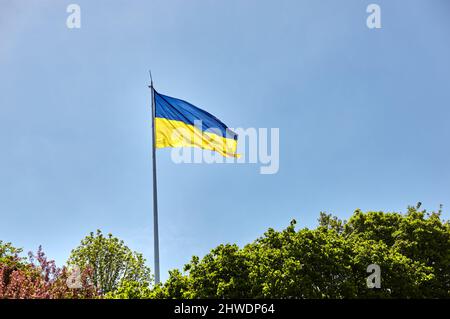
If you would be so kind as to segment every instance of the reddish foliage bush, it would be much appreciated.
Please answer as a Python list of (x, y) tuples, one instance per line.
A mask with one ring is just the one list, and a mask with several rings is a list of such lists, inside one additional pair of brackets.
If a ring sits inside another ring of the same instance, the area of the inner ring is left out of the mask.
[(53, 260), (48, 260), (40, 246), (35, 256), (30, 252), (28, 261), (19, 257), (17, 253), (0, 259), (0, 298), (28, 299), (32, 298), (43, 299), (74, 298), (95, 298), (99, 296), (98, 290), (88, 281), (89, 275), (89, 270), (86, 270), (80, 274), (81, 284), (81, 288), (70, 288), (67, 283), (70, 274), (66, 267), (58, 268)]

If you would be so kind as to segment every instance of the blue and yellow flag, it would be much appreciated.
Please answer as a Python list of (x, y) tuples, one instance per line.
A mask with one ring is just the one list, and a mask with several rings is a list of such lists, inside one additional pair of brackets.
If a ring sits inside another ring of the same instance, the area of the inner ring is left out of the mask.
[(237, 153), (237, 135), (218, 119), (209, 113), (185, 101), (160, 94), (154, 90), (155, 108), (156, 148), (175, 147), (197, 147), (203, 149), (215, 151), (226, 157), (240, 157)]

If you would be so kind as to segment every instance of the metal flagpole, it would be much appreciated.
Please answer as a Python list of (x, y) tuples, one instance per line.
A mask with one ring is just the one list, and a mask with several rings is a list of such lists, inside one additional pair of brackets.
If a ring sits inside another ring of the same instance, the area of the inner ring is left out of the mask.
[(159, 243), (158, 220), (157, 190), (156, 164), (156, 140), (155, 117), (155, 94), (151, 72), (149, 71), (150, 75), (151, 83), (149, 87), (151, 89), (152, 109), (151, 107), (152, 117), (152, 153), (153, 175), (153, 210), (154, 232), (154, 250), (155, 280), (155, 284), (158, 284), (160, 281), (160, 276), (159, 253)]

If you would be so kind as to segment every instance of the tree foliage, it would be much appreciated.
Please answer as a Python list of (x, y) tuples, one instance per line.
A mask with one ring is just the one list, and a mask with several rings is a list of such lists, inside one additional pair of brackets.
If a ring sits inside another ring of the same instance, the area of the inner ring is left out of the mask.
[[(295, 220), (283, 231), (268, 230), (262, 237), (242, 248), (232, 244), (220, 245), (201, 259), (195, 256), (184, 268), (184, 274), (177, 270), (170, 272), (170, 277), (164, 284), (157, 287), (146, 297), (173, 298), (373, 298), (450, 298), (450, 224), (440, 219), (441, 211), (429, 214), (418, 207), (409, 207), (407, 214), (356, 211), (348, 221), (342, 221), (335, 217), (324, 213), (320, 215), (318, 228), (312, 230), (306, 229), (295, 230)], [(378, 264), (381, 269), (381, 288), (370, 289), (366, 286), (367, 268), (371, 264)]]
[[(22, 250), (0, 241), (0, 298), (172, 298), (176, 299), (185, 298), (450, 298), (450, 224), (441, 218), (441, 211), (428, 213), (419, 206), (409, 208), (405, 214), (355, 211), (347, 222), (329, 214), (321, 213), (316, 229), (296, 229), (296, 220), (280, 232), (270, 228), (261, 237), (241, 248), (234, 244), (224, 244), (217, 246), (202, 258), (195, 256), (181, 270), (170, 270), (168, 279), (164, 283), (152, 285), (150, 271), (141, 254), (131, 251), (123, 242), (110, 234), (105, 236), (99, 231), (92, 233), (81, 241), (81, 245), (73, 250), (68, 262), (81, 268), (82, 289), (69, 288), (66, 284), (69, 274), (66, 268), (58, 268), (53, 261), (48, 260), (40, 247), (36, 255), (30, 254), (28, 258), (20, 257)], [(367, 287), (367, 266), (377, 264), (381, 270), (381, 288), (371, 288)]]
[(151, 279), (150, 270), (145, 264), (145, 260), (141, 254), (133, 251), (125, 245), (123, 241), (109, 234), (105, 237), (99, 229), (96, 234), (91, 233), (82, 240), (80, 245), (72, 251), (69, 259), (68, 264), (78, 266), (81, 270), (91, 269), (91, 275), (90, 279), (95, 286), (98, 287), (103, 294), (114, 291), (121, 286), (122, 282), (134, 282), (142, 285), (149, 284)]

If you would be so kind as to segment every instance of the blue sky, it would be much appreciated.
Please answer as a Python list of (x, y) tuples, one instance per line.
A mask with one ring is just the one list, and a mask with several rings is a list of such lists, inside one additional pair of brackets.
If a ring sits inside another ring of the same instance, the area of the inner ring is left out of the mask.
[[(173, 164), (170, 158), (170, 150), (158, 150), (161, 264), (162, 278), (167, 278), (167, 270), (181, 267), (194, 255), (201, 256), (220, 243), (246, 244), (259, 236), (269, 227), (283, 229), (295, 217), (300, 227), (315, 227), (319, 211), (326, 211), (347, 219), (356, 208), (367, 210), (405, 211), (406, 207), (419, 201), (430, 211), (444, 204), (444, 218), (449, 219), (450, 195), (450, 80), (449, 3), (445, 1), (373, 1), (381, 6), (382, 29), (371, 30), (366, 27), (366, 8), (371, 1), (275, 1), (248, 0), (206, 1), (202, 0), (120, 1), (8, 1), (2, 0), (0, 14), (0, 240), (12, 242), (28, 251), (42, 245), (47, 254), (61, 265), (84, 236), (98, 228), (122, 238), (132, 249), (142, 252), (153, 267), (150, 102), (148, 68), (152, 69), (156, 87), (161, 93), (184, 99), (204, 108), (232, 127), (280, 128), (280, 170), (276, 175), (260, 175), (258, 164)], [(81, 5), (81, 29), (68, 29), (66, 8), (71, 2)]]

